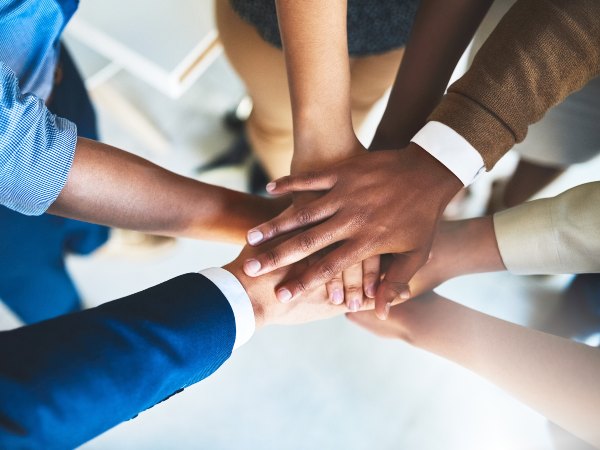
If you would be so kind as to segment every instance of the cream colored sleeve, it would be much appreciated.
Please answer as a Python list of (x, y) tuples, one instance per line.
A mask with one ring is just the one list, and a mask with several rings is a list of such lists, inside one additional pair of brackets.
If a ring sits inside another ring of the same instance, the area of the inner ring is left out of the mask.
[(600, 272), (600, 182), (593, 182), (573, 188), (553, 198), (531, 201), (494, 215), (494, 226), (499, 249), (505, 265), (510, 272), (518, 274), (550, 274), (573, 273), (591, 273)]

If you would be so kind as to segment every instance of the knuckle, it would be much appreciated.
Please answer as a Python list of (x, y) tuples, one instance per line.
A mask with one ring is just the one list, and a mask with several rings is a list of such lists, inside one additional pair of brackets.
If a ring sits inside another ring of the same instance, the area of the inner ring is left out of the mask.
[(272, 221), (274, 222), (269, 223), (264, 232), (265, 237), (271, 237), (277, 235), (280, 231), (280, 227), (277, 221)]
[(327, 243), (333, 242), (335, 238), (335, 234), (333, 232), (329, 231), (324, 231), (321, 235), (321, 241)]
[(295, 187), (296, 186), (304, 186), (309, 187), (315, 184), (318, 178), (318, 174), (315, 172), (308, 172), (304, 173), (300, 176), (293, 179)]
[(375, 226), (373, 230), (374, 235), (384, 235), (388, 234), (390, 230), (389, 226), (383, 224), (379, 224)]
[(312, 235), (306, 234), (299, 238), (300, 242), (300, 246), (302, 251), (307, 252), (313, 249), (316, 245), (316, 240)]
[(306, 292), (309, 288), (309, 282), (308, 282), (302, 278), (297, 281), (297, 289), (298, 293), (302, 293)]
[(363, 278), (366, 279), (371, 279), (375, 278), (379, 275), (379, 271), (373, 270), (365, 270), (367, 271), (363, 271)]
[(296, 221), (302, 225), (306, 225), (311, 223), (313, 219), (313, 215), (312, 211), (307, 208), (301, 208), (296, 214)]
[(367, 224), (368, 219), (368, 214), (362, 209), (355, 214), (354, 219), (354, 224), (357, 228), (361, 228), (366, 224)]
[(345, 288), (346, 292), (349, 294), (360, 293), (362, 296), (362, 286), (363, 285), (351, 283), (353, 284), (346, 285)]
[(326, 279), (330, 279), (336, 275), (339, 271), (335, 264), (329, 263), (324, 263), (319, 267), (318, 272), (321, 278)]
[(281, 258), (278, 252), (274, 250), (270, 250), (265, 253), (265, 257), (269, 264), (269, 265), (274, 267), (278, 266), (281, 260)]

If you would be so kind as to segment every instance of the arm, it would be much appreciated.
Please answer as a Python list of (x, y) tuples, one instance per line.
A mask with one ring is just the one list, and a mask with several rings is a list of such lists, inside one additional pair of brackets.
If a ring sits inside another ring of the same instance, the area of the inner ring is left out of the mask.
[(292, 173), (323, 167), (346, 158), (352, 154), (360, 147), (353, 131), (350, 110), (350, 74), (346, 26), (347, 0), (334, 0), (325, 2), (317, 0), (299, 2), (294, 0), (277, 0), (277, 11), (285, 56), (292, 108), (294, 137), (294, 155), (292, 163)]
[[(271, 193), (284, 193), (292, 191), (328, 190), (327, 194), (300, 214), (285, 213), (258, 228), (267, 239), (307, 225), (321, 223), (310, 230), (272, 251), (270, 260), (260, 254), (258, 274), (299, 259), (330, 244), (343, 240), (344, 244), (297, 280), (289, 281), (284, 288), (296, 295), (330, 277), (331, 269), (343, 268), (366, 255), (395, 252), (395, 259), (377, 292), (377, 312), (384, 319), (384, 306), (399, 295), (408, 298), (407, 282), (426, 261), (441, 212), (460, 187), (470, 183), (485, 166), (489, 168), (516, 142), (524, 137), (528, 125), (538, 120), (546, 110), (600, 72), (600, 23), (594, 19), (600, 14), (600, 3), (593, 0), (520, 0), (503, 19), (480, 51), (468, 73), (451, 88), (431, 117), (431, 121), (416, 135), (400, 157), (377, 155), (390, 172), (376, 174), (382, 185), (366, 177), (374, 178), (368, 158), (375, 162), (375, 155), (360, 156), (331, 170), (279, 180), (272, 186)], [(377, 224), (382, 232), (375, 239), (361, 224)], [(393, 200), (381, 201), (390, 193)]]
[(600, 415), (600, 385), (597, 381), (600, 374), (600, 350), (559, 337), (522, 327), (475, 311), (433, 294), (420, 299), (392, 308), (389, 320), (385, 323), (380, 322), (370, 313), (361, 313), (348, 316), (356, 323), (383, 336), (402, 339), (411, 344), (454, 362), (489, 380), (562, 427), (596, 446), (600, 445), (600, 432), (597, 425)]
[[(294, 151), (290, 173), (295, 173), (322, 168), (346, 159), (365, 150), (356, 137), (353, 129), (350, 104), (350, 68), (347, 39), (347, 0), (318, 1), (314, 0), (300, 2), (293, 0), (277, 0), (276, 5), (287, 70), (291, 101), (294, 137)], [(361, 307), (363, 292), (373, 298), (379, 277), (379, 257), (375, 256), (361, 261), (335, 274), (327, 285), (330, 301), (337, 303), (345, 302), (351, 310)], [(302, 193), (295, 196), (290, 211), (298, 211), (319, 194)]]
[(404, 148), (417, 131), (425, 124), (426, 120), (440, 100), (446, 89), (454, 68), (465, 50), (493, 0), (424, 0), (420, 2), (411, 34), (385, 111), (371, 145), (375, 149)]
[(138, 157), (107, 145), (77, 137), (77, 130), (73, 124), (50, 113), (41, 100), (31, 95), (21, 96), (17, 79), (8, 67), (0, 62), (0, 181), (0, 204), (25, 214), (38, 215), (46, 211), (72, 218), (155, 233), (225, 240), (242, 241), (246, 230), (283, 207), (264, 199), (208, 185), (177, 175)]
[(504, 17), (477, 54), (469, 71), (449, 88), (448, 92), (429, 119), (443, 123), (465, 138), (482, 156), (489, 170), (512, 146), (525, 138), (528, 126), (541, 119), (545, 112), (600, 73), (600, 24), (596, 19), (600, 14), (600, 3), (594, 0), (519, 0)]
[[(264, 270), (247, 273), (256, 275), (288, 263), (294, 262), (338, 240), (347, 239), (344, 248), (333, 253), (300, 278), (281, 287), (282, 299), (294, 298), (302, 292), (329, 280), (339, 271), (379, 253), (400, 252), (377, 293), (379, 314), (385, 315), (385, 305), (399, 296), (405, 299), (409, 294), (407, 288), (408, 280), (426, 259), (434, 229), (440, 212), (460, 187), (460, 183), (450, 171), (416, 145), (412, 145), (401, 155), (380, 155), (381, 161), (356, 161), (354, 171), (334, 170), (336, 180), (353, 183), (357, 176), (378, 178), (380, 185), (367, 191), (356, 182), (356, 190), (341, 190), (338, 198), (332, 197), (328, 208), (290, 208), (283, 219), (259, 228), (259, 234), (269, 239), (274, 228), (283, 231), (322, 220), (335, 210), (340, 212), (337, 222), (278, 248), (276, 254), (262, 257), (254, 265)], [(491, 2), (460, 1), (448, 2), (430, 1), (422, 3), (384, 118), (375, 139), (374, 148), (395, 148), (399, 143), (405, 145), (427, 116), (444, 91), (453, 68)], [(314, 116), (314, 125), (307, 130), (324, 130), (349, 135), (347, 95), (347, 73), (341, 73), (329, 81), (329, 88), (313, 91), (313, 95), (325, 95), (323, 111), (334, 110), (331, 128), (319, 113)], [(307, 75), (302, 79), (298, 73), (301, 69), (308, 73), (316, 64), (305, 64), (286, 47), (286, 53), (294, 113), (294, 128), (299, 134), (295, 139), (297, 144), (301, 143), (303, 124), (297, 111), (312, 111), (310, 107), (321, 99), (306, 102), (300, 94), (319, 84)], [(366, 223), (379, 225), (389, 232), (405, 230), (404, 237), (391, 242), (392, 238), (383, 236), (378, 240), (364, 227)], [(336, 79), (341, 80), (343, 113), (331, 106), (327, 96)], [(321, 71), (322, 77), (340, 67), (348, 67), (330, 61), (341, 61), (342, 56), (316, 50), (321, 59), (320, 66), (333, 68), (328, 72)], [(422, 198), (416, 204), (407, 200), (406, 191), (420, 191)], [(400, 219), (395, 223), (387, 219), (396, 213), (412, 220), (409, 225)], [(314, 168), (320, 165), (296, 164), (291, 173)], [(379, 177), (368, 170), (377, 164), (388, 171)], [(333, 203), (339, 201), (348, 205), (347, 211), (340, 211)], [(279, 14), (283, 35), (285, 30), (284, 15)], [(374, 294), (378, 283), (366, 283)], [(342, 36), (343, 28), (340, 24), (334, 37)], [(306, 41), (298, 39), (291, 42), (299, 47)], [(381, 200), (390, 197), (395, 206)], [(346, 229), (346, 235), (340, 236), (339, 229)], [(339, 144), (334, 142), (327, 144), (330, 149)], [(357, 230), (363, 231), (366, 236), (359, 236)], [(306, 114), (307, 123), (312, 115)], [(322, 148), (313, 144), (309, 148)], [(315, 69), (314, 79), (319, 79)], [(310, 33), (307, 26), (303, 32)]]
[(238, 258), (223, 269), (213, 268), (197, 273), (183, 275), (143, 291), (82, 312), (63, 316), (33, 325), (0, 333), (0, 448), (73, 448), (114, 426), (212, 374), (230, 355), (232, 350), (250, 339), (255, 329), (270, 324), (296, 324), (330, 317), (344, 313), (347, 309), (328, 303), (324, 287), (314, 292), (303, 302), (285, 305), (275, 301), (273, 287), (289, 274), (286, 269), (257, 280), (250, 279), (243, 274), (241, 267), (243, 260), (254, 252), (253, 248), (246, 248)]
[(182, 389), (210, 375), (230, 356), (236, 336), (236, 327), (232, 310), (225, 296), (204, 277), (198, 274), (186, 274), (146, 290), (92, 309), (9, 331), (0, 333), (0, 447), (5, 448), (74, 448), (123, 421), (128, 420)]
[(428, 291), (451, 278), (474, 273), (506, 270), (518, 274), (600, 273), (600, 182), (594, 182), (572, 188), (556, 197), (531, 201), (492, 216), (443, 223), (434, 241), (431, 260), (417, 273), (410, 283), (413, 293), (417, 294)]
[(78, 138), (73, 163), (65, 185), (57, 199), (47, 211), (53, 214), (91, 222), (163, 235), (195, 237), (200, 239), (242, 242), (246, 234), (246, 230), (283, 207), (282, 203), (207, 184), (173, 173), (137, 156), (99, 142)]

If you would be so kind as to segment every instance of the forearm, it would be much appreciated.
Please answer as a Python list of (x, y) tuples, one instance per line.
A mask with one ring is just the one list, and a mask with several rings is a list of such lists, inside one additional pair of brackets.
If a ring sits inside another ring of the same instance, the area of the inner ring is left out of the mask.
[(180, 276), (145, 290), (82, 312), (62, 316), (36, 324), (0, 333), (0, 362), (0, 445), (4, 448), (74, 448), (123, 421), (128, 420), (174, 394), (212, 374), (230, 356), (236, 337), (236, 324), (230, 304), (221, 291), (202, 275), (194, 273)]
[(443, 238), (452, 246), (450, 250), (444, 250), (444, 262), (449, 266), (456, 267), (459, 275), (499, 271), (506, 270), (499, 250), (496, 238), (493, 220), (491, 216), (481, 217), (446, 223)]
[(406, 146), (414, 135), (424, 124), (445, 91), (455, 66), (468, 45), (482, 19), (492, 2), (491, 0), (423, 0), (420, 4), (411, 35), (384, 114), (373, 141), (373, 149), (400, 148)]
[(429, 119), (439, 121), (452, 128), (480, 152), (489, 170), (512, 146), (525, 138), (528, 126), (539, 120), (548, 109), (561, 101), (572, 92), (582, 87), (591, 79), (600, 73), (600, 24), (596, 19), (600, 14), (600, 3), (594, 0), (519, 0), (503, 18), (476, 56), (470, 69), (462, 78), (450, 87), (448, 92)]
[(277, 0), (277, 9), (287, 68), (293, 117), (294, 139), (295, 150), (293, 166), (300, 164), (303, 170), (306, 161), (312, 161), (317, 167), (344, 159), (355, 141), (350, 114), (350, 75), (346, 25), (346, 0), (337, 0), (324, 2), (317, 0), (298, 2), (294, 0)]
[(440, 225), (433, 244), (430, 261), (415, 275), (410, 284), (414, 294), (423, 293), (454, 277), (468, 274), (506, 270), (516, 274), (600, 273), (600, 242), (599, 238), (600, 212), (597, 207), (600, 202), (600, 181), (578, 186), (552, 198), (534, 200), (491, 216), (444, 223)]
[(596, 445), (600, 445), (600, 432), (598, 428), (600, 417), (600, 385), (597, 381), (600, 374), (600, 350), (555, 336), (522, 327), (475, 311), (439, 297), (408, 302), (403, 321), (408, 324), (403, 336), (417, 346), (459, 364), (491, 381), (564, 428)]
[(206, 184), (175, 174), (132, 154), (95, 141), (79, 138), (72, 167), (65, 186), (48, 211), (53, 214), (85, 221), (157, 234), (239, 242), (243, 242), (248, 229), (273, 215), (273, 205), (264, 199)]
[(451, 222), (441, 222), (435, 238), (428, 263), (418, 271), (410, 282), (410, 288), (414, 296), (431, 290), (448, 280), (459, 276), (476, 273), (500, 271), (506, 270), (497, 242), (492, 216), (483, 217)]

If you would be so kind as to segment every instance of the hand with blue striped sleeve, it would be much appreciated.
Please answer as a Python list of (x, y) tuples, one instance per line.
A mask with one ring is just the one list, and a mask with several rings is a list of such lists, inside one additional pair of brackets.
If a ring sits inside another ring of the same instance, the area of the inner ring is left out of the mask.
[(210, 185), (175, 174), (134, 155), (113, 147), (77, 136), (77, 130), (74, 124), (51, 113), (42, 100), (32, 95), (22, 95), (17, 78), (9, 67), (0, 62), (0, 204), (27, 215), (39, 215), (47, 211), (64, 217), (155, 234), (244, 242), (247, 229), (271, 217), (284, 208), (288, 201), (274, 201)]

